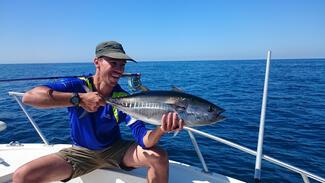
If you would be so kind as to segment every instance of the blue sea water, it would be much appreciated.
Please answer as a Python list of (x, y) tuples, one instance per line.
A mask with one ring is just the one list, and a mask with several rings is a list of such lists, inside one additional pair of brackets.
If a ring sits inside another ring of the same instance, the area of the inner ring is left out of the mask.
[[(273, 60), (271, 64), (265, 127), (264, 152), (267, 155), (321, 176), (325, 178), (325, 59), (313, 60)], [(265, 69), (265, 60), (249, 60), (245, 61), (210, 61), (146, 62), (127, 64), (126, 72), (138, 72), (142, 74), (142, 84), (152, 89), (169, 90), (173, 85), (187, 92), (204, 98), (224, 108), (227, 120), (210, 126), (199, 127), (198, 129), (234, 142), (254, 150), (256, 149), (258, 135)], [(0, 143), (8, 143), (13, 140), (17, 140), (21, 142), (42, 142), (12, 97), (8, 97), (8, 91), (15, 91), (24, 92), (36, 85), (47, 83), (48, 81), (29, 81), (0, 83), (0, 120), (8, 123), (8, 128), (0, 134)], [(253, 182), (255, 162), (255, 157), (217, 142), (195, 135), (207, 163), (209, 170), (249, 182)], [(0, 79), (32, 77), (75, 75), (94, 73), (94, 66), (90, 63), (71, 64), (18, 64), (0, 65)], [(30, 107), (27, 108), (46, 136), (51, 143), (70, 143), (67, 113), (65, 109), (34, 109)], [(174, 138), (169, 133), (161, 139), (160, 143), (168, 152), (171, 159), (200, 167), (201, 166), (187, 133), (183, 131)], [(301, 176), (263, 160), (262, 165), (262, 182), (303, 182)], [(122, 127), (123, 133), (126, 137), (131, 137), (128, 128)], [(121, 79), (122, 87), (127, 88), (126, 79)]]

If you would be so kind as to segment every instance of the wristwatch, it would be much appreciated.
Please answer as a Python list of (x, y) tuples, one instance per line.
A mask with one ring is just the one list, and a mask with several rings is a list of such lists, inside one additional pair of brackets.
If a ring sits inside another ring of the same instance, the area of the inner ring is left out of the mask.
[(70, 99), (70, 103), (74, 105), (75, 106), (79, 106), (79, 105), (81, 101), (81, 99), (78, 93), (73, 93), (72, 97)]

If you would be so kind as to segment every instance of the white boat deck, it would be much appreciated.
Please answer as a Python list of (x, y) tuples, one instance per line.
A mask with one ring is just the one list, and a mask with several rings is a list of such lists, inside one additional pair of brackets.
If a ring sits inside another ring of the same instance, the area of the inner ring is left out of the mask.
[[(21, 165), (30, 161), (33, 159), (52, 153), (56, 152), (65, 147), (68, 147), (72, 145), (66, 144), (49, 145), (41, 144), (23, 144), (14, 146), (10, 145), (2, 144), (0, 146), (0, 182), (3, 183), (12, 182), (12, 175), (15, 170)], [(214, 173), (204, 173), (201, 169), (188, 165), (174, 161), (170, 161), (170, 173), (169, 182), (172, 183), (186, 182), (197, 183), (208, 183), (212, 182), (225, 183), (240, 183), (243, 182), (226, 176)], [(92, 183), (94, 182), (99, 183), (104, 182), (127, 183), (137, 183), (146, 182), (146, 176), (147, 172), (146, 168), (139, 168), (131, 171), (100, 169), (99, 169), (92, 172), (83, 176), (79, 177), (69, 181), (75, 183), (75, 182), (82, 183)]]

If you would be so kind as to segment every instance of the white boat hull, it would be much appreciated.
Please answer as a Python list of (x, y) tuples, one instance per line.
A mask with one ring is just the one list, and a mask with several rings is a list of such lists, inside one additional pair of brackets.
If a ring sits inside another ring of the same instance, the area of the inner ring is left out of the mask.
[[(12, 182), (12, 175), (15, 170), (20, 166), (36, 158), (52, 153), (56, 152), (63, 148), (71, 146), (72, 145), (66, 144), (49, 145), (41, 144), (24, 144), (12, 146), (13, 145), (0, 144), (0, 183), (8, 182)], [(174, 161), (170, 161), (170, 171), (169, 182), (172, 183), (186, 182), (197, 183), (217, 183), (238, 183), (243, 182), (226, 176), (214, 173), (204, 173), (201, 169), (188, 165)], [(71, 183), (99, 183), (103, 182), (126, 183), (137, 183), (146, 182), (146, 176), (147, 172), (146, 168), (139, 168), (131, 171), (104, 169), (99, 169), (87, 174), (69, 181)]]

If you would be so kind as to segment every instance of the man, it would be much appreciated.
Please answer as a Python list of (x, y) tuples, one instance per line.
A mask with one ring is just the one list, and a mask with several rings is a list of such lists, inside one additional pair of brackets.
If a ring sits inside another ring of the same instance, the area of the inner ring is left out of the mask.
[(92, 171), (98, 168), (120, 168), (127, 169), (145, 166), (148, 170), (147, 178), (148, 182), (168, 182), (168, 156), (165, 151), (155, 146), (163, 134), (167, 132), (182, 129), (184, 122), (174, 113), (169, 113), (162, 116), (162, 125), (153, 130), (147, 130), (142, 121), (137, 121), (130, 125), (135, 141), (130, 141), (122, 140), (120, 134), (119, 123), (123, 121), (127, 123), (135, 120), (130, 116), (107, 104), (102, 97), (112, 97), (126, 95), (125, 91), (118, 85), (118, 81), (122, 74), (127, 60), (136, 62), (126, 54), (121, 44), (114, 41), (109, 41), (99, 44), (96, 48), (96, 56), (93, 61), (96, 69), (95, 75), (88, 78), (79, 78), (67, 79), (63, 81), (49, 84), (44, 86), (39, 86), (25, 93), (22, 101), (26, 104), (41, 108), (64, 107), (68, 107), (70, 119), (71, 135), (74, 146), (70, 148), (64, 149), (54, 154), (47, 155), (32, 161), (22, 166), (15, 171), (13, 178), (13, 183), (30, 182), (47, 182), (60, 180), (66, 181)]

